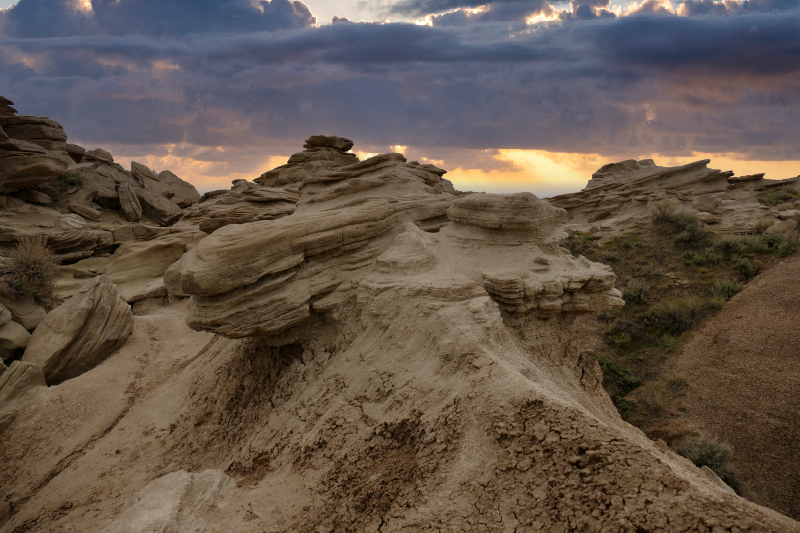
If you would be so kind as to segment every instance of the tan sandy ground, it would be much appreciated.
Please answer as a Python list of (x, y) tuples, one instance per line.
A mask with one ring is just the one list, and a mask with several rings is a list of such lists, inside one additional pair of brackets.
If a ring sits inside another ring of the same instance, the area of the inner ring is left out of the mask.
[(735, 465), (749, 487), (751, 499), (800, 519), (800, 377), (800, 257), (794, 256), (764, 273), (730, 301), (721, 313), (686, 345), (678, 365), (678, 371), (687, 376), (689, 385), (687, 411), (689, 420), (707, 433), (732, 446)]

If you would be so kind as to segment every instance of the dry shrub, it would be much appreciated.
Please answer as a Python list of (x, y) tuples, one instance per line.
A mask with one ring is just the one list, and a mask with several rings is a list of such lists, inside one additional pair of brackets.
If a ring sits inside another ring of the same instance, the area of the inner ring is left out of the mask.
[(760, 235), (764, 234), (764, 232), (777, 222), (775, 219), (767, 217), (758, 220), (754, 227), (755, 232)]
[(711, 439), (689, 438), (681, 443), (676, 452), (692, 461), (698, 467), (707, 466), (721, 479), (738, 494), (742, 495), (746, 488), (744, 483), (740, 478), (735, 468), (731, 465), (732, 451), (730, 446)]
[(653, 203), (651, 211), (655, 222), (662, 223), (670, 222), (676, 210), (676, 206), (671, 201), (664, 199)]
[(55, 280), (58, 274), (58, 261), (47, 246), (47, 235), (24, 235), (18, 242), (16, 247), (10, 254), (13, 263), (8, 272), (7, 286), (12, 297), (20, 299), (31, 294), (37, 303), (48, 306), (52, 303)]

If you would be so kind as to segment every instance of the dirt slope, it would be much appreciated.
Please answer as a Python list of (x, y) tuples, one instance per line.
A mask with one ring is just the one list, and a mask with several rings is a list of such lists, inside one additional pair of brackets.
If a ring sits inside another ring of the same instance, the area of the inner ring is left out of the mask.
[(733, 447), (735, 464), (748, 484), (753, 500), (800, 519), (800, 433), (800, 258), (796, 256), (782, 262), (763, 274), (732, 299), (720, 313), (685, 347), (679, 363), (679, 371), (688, 377), (687, 412), (690, 421)]

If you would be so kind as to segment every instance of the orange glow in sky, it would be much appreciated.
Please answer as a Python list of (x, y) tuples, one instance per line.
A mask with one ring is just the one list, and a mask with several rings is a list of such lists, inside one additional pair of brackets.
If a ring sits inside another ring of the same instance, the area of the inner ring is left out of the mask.
[[(460, 165), (451, 158), (445, 161), (422, 158), (422, 162), (435, 164), (449, 171), (445, 176), (461, 191), (508, 193), (529, 191), (543, 197), (578, 191), (585, 187), (593, 172), (605, 164), (625, 159), (594, 154), (559, 153), (534, 150), (501, 149), (491, 157), (506, 164), (503, 170), (472, 168), (467, 164)], [(165, 148), (169, 155), (126, 154), (109, 146), (117, 162), (129, 169), (132, 159), (144, 164), (157, 172), (167, 169), (196, 186), (201, 192), (229, 188), (233, 179), (254, 180), (264, 172), (286, 163), (290, 155), (269, 155), (261, 157), (240, 157), (223, 147), (203, 149), (205, 156), (179, 156), (177, 148), (188, 148), (172, 145)], [(764, 172), (767, 179), (784, 179), (800, 175), (800, 161), (756, 161), (739, 159), (736, 154), (718, 154), (696, 153), (690, 156), (677, 157), (656, 155), (631, 155), (631, 159), (651, 158), (661, 167), (682, 165), (702, 159), (711, 159), (710, 168), (734, 171), (737, 176)], [(356, 155), (363, 160), (378, 154), (358, 151)], [(390, 148), (403, 154), (407, 147), (397, 145)]]

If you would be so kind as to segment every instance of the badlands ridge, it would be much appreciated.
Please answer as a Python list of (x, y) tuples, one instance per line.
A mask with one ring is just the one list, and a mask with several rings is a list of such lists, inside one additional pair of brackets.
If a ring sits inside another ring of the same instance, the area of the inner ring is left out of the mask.
[[(670, 197), (720, 232), (748, 232), (764, 217), (782, 218), (754, 200), (762, 188), (791, 184), (709, 170), (705, 161), (665, 170), (646, 160), (604, 166), (581, 192), (543, 200), (531, 194), (469, 194), (456, 191), (441, 169), (389, 153), (359, 161), (346, 138), (314, 136), (285, 164), (254, 179), (202, 195), (168, 170), (157, 174), (136, 162), (127, 172), (106, 151), (70, 145), (60, 124), (46, 118), (19, 116), (4, 98), (0, 103), (0, 246), (3, 273), (10, 271), (14, 246), (27, 236), (40, 236), (61, 262), (52, 309), (31, 298), (0, 294), (0, 349), (9, 366), (0, 376), (0, 531), (160, 532), (529, 531), (775, 531), (800, 531), (798, 522), (738, 497), (709, 470), (702, 470), (622, 420), (605, 392), (586, 318), (624, 306), (612, 269), (561, 248), (565, 227), (608, 236), (645, 221), (654, 202)], [(778, 231), (790, 231), (798, 224), (787, 214)]]

